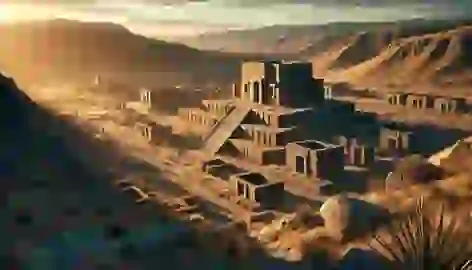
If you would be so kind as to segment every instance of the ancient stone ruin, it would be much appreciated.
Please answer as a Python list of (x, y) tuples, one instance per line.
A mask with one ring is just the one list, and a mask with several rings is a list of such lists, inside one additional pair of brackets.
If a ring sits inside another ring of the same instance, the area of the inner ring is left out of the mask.
[(331, 99), (331, 91), (324, 87), (323, 79), (315, 79), (312, 75), (312, 64), (301, 62), (274, 62), (247, 62), (242, 64), (240, 81), (232, 86), (233, 98), (228, 100), (203, 100), (201, 108), (186, 108), (180, 110), (180, 115), (194, 124), (207, 127), (209, 131), (203, 138), (204, 146), (202, 150), (211, 155), (219, 153), (224, 153), (239, 156), (261, 165), (274, 164), (286, 164), (290, 158), (295, 159), (295, 156), (285, 156), (286, 144), (313, 138), (313, 123), (326, 121), (325, 116), (335, 109), (352, 113), (353, 109), (352, 104), (347, 104)]
[(392, 105), (402, 106), (410, 108), (423, 110), (428, 109), (432, 109), (438, 112), (443, 113), (464, 113), (468, 112), (468, 107), (467, 100), (462, 97), (452, 97), (438, 96), (426, 94), (411, 93), (397, 92), (387, 93), (387, 102)]
[(147, 105), (150, 109), (152, 106), (152, 92), (150, 90), (143, 88), (141, 89), (140, 90), (140, 99), (141, 103)]
[(319, 141), (312, 140), (310, 141), (304, 141), (288, 143), (286, 147), (286, 165), (294, 171), (312, 177), (320, 179), (331, 179), (336, 178), (336, 174), (344, 170), (344, 150), (343, 146), (324, 143)]
[(343, 135), (335, 137), (336, 142), (343, 147), (343, 150), (345, 162), (346, 165), (352, 165), (362, 167), (370, 167), (375, 161), (375, 147), (370, 146), (365, 143), (361, 142), (359, 138), (355, 137), (351, 137)]
[(242, 173), (231, 176), (230, 180), (237, 195), (242, 197), (262, 208), (275, 208), (278, 206), (280, 206), (283, 201), (284, 195), (284, 183), (280, 181), (278, 182), (269, 182), (262, 174), (256, 173)]
[(397, 156), (401, 154), (401, 156), (414, 151), (415, 149), (415, 138), (414, 133), (406, 127), (402, 125), (396, 125), (385, 125), (380, 131), (380, 135), (379, 150), (384, 153)]

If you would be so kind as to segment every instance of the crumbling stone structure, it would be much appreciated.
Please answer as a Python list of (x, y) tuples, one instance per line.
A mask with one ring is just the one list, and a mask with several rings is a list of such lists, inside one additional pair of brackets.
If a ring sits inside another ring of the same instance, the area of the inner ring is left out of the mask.
[(327, 99), (332, 99), (333, 96), (332, 93), (333, 95), (332, 90), (332, 86), (328, 85), (325, 85), (324, 88), (325, 92), (324, 90), (324, 98)]
[(342, 146), (339, 146), (325, 143), (318, 141), (313, 140), (309, 141), (303, 141), (288, 143), (286, 147), (286, 163), (288, 167), (297, 172), (312, 177), (322, 179), (331, 179), (340, 174), (340, 172), (344, 171), (344, 150)]
[(436, 111), (443, 113), (462, 113), (466, 112), (466, 106), (467, 106), (465, 98), (461, 98), (453, 97), (455, 98), (441, 97), (435, 97), (433, 106)]
[(383, 152), (391, 154), (399, 155), (403, 155), (412, 152), (415, 148), (415, 138), (413, 132), (402, 127), (388, 126), (382, 128), (380, 132), (379, 149)]
[(153, 143), (161, 143), (165, 141), (167, 139), (173, 134), (172, 127), (159, 125), (152, 122), (139, 122), (135, 123), (135, 129), (136, 129), (140, 132), (141, 136), (145, 138), (148, 142)]
[(409, 93), (397, 92), (387, 94), (387, 100), (389, 104), (394, 105), (399, 105), (411, 108), (418, 109), (433, 109), (439, 112), (444, 113), (465, 113), (467, 110), (467, 103), (465, 98), (459, 97), (450, 97), (438, 96), (423, 94)]
[(344, 161), (346, 165), (350, 165), (364, 167), (370, 167), (375, 161), (375, 148), (364, 143), (361, 143), (359, 139), (355, 137), (350, 137), (342, 135), (335, 138), (336, 143), (342, 146), (344, 151)]
[(408, 94), (406, 98), (406, 106), (410, 108), (418, 109), (422, 110), (427, 109), (432, 107), (433, 99), (431, 96), (424, 94)]
[(296, 170), (296, 158), (293, 153), (304, 150), (292, 150), (300, 147), (311, 153), (312, 168), (306, 171), (307, 176), (314, 177), (331, 178), (330, 172), (334, 165), (336, 171), (343, 171), (343, 148), (325, 145), (318, 149), (312, 149), (304, 144), (289, 145), (290, 143), (303, 141), (316, 138), (319, 144), (330, 140), (334, 134), (342, 134), (342, 130), (356, 113), (354, 103), (332, 99), (332, 92), (330, 87), (324, 88), (324, 80), (313, 78), (312, 63), (295, 62), (267, 61), (265, 62), (247, 62), (242, 64), (240, 81), (232, 85), (232, 91), (233, 97), (228, 100), (204, 100), (201, 107), (197, 108), (180, 109), (180, 115), (196, 126), (203, 126), (207, 128), (207, 132), (203, 137), (203, 151), (210, 155), (222, 153), (240, 157), (257, 164), (264, 165), (272, 164), (285, 165), (292, 163), (292, 168)]
[(314, 122), (324, 121), (335, 109), (340, 112), (352, 113), (354, 106), (344, 106), (346, 109), (339, 111), (340, 106), (335, 100), (328, 100), (324, 97), (327, 95), (322, 79), (314, 79), (312, 75), (312, 63), (269, 61), (267, 62), (245, 62), (241, 68), (241, 80), (233, 85), (233, 98), (229, 100), (203, 100), (201, 108), (180, 109), (180, 115), (198, 126), (205, 126), (209, 131), (204, 137), (204, 151), (213, 154), (220, 152), (239, 156), (260, 164), (285, 164), (285, 145), (290, 142), (302, 140), (310, 136), (310, 128), (306, 128)]
[(230, 177), (235, 174), (239, 174), (244, 172), (244, 170), (235, 166), (235, 165), (226, 162), (220, 159), (212, 159), (212, 160), (205, 162), (202, 166), (202, 171), (214, 177), (220, 178), (224, 180), (229, 180)]
[(283, 182), (276, 182), (270, 183), (262, 174), (256, 173), (243, 173), (231, 176), (230, 181), (234, 187), (235, 195), (242, 197), (254, 203), (258, 204), (264, 208), (275, 208), (283, 203), (284, 199), (284, 186)]
[(394, 92), (392, 93), (388, 93), (387, 96), (387, 100), (389, 104), (394, 105), (399, 105), (404, 106), (406, 105), (407, 95), (409, 94), (398, 92)]
[(140, 90), (140, 102), (145, 105), (149, 108), (153, 107), (152, 106), (152, 92), (150, 90), (143, 88), (141, 89)]
[[(274, 105), (292, 107), (302, 107), (307, 105), (307, 103), (318, 103), (323, 102), (324, 93), (323, 80), (313, 78), (313, 73), (312, 64), (307, 62), (285, 62), (274, 61), (270, 62), (249, 62), (243, 63), (241, 72), (242, 76), (241, 82), (239, 86), (239, 91), (234, 90), (236, 97), (242, 100), (265, 105)], [(312, 90), (318, 89), (318, 92)]]
[(202, 100), (202, 108), (179, 108), (178, 115), (191, 123), (204, 128), (209, 129), (215, 126), (218, 121), (228, 114), (231, 109), (233, 108), (231, 100)]
[(145, 138), (148, 142), (151, 142), (152, 140), (152, 124), (148, 123), (141, 123), (139, 122), (135, 124), (135, 129), (136, 129), (140, 132), (141, 136)]
[(179, 110), (179, 114), (180, 116), (185, 118), (185, 119), (193, 124), (208, 128), (210, 128), (216, 124), (218, 120), (218, 118), (213, 115), (211, 115), (199, 110), (195, 110), (184, 108), (180, 109)]

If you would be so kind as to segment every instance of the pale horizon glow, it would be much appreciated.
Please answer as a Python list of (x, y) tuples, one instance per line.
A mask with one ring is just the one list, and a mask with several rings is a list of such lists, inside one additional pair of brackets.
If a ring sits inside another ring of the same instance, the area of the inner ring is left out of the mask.
[(170, 37), (189, 36), (209, 32), (217, 32), (235, 29), (248, 29), (274, 25), (310, 25), (341, 21), (361, 22), (366, 21), (392, 21), (404, 19), (423, 18), (438, 18), (461, 17), (467, 9), (445, 5), (437, 7), (431, 4), (405, 4), (385, 6), (367, 6), (361, 7), (345, 6), (315, 6), (311, 4), (295, 4), (288, 1), (260, 6), (234, 5), (225, 5), (224, 1), (212, 0), (205, 2), (185, 2), (181, 4), (172, 6), (161, 4), (157, 1), (145, 4), (136, 0), (129, 4), (116, 0), (108, 0), (106, 1), (94, 1), (78, 3), (70, 2), (68, 4), (59, 2), (49, 4), (17, 3), (0, 3), (0, 23), (12, 23), (28, 21), (57, 19), (58, 18), (91, 22), (110, 22), (123, 25), (135, 33), (155, 37)]

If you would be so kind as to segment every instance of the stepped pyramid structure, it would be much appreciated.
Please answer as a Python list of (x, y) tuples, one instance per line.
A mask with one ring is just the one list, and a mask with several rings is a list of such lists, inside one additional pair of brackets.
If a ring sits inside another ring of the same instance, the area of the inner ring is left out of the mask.
[[(338, 154), (342, 150), (340, 159), (343, 160), (343, 147), (315, 140), (330, 140), (334, 134), (339, 134), (339, 127), (334, 123), (341, 123), (341, 119), (354, 114), (355, 110), (353, 104), (331, 99), (331, 92), (329, 88), (325, 88), (323, 79), (313, 78), (312, 63), (295, 62), (267, 61), (269, 62), (246, 62), (242, 64), (240, 81), (233, 85), (233, 98), (225, 100), (203, 100), (201, 108), (188, 108), (180, 109), (179, 114), (194, 124), (206, 127), (208, 131), (203, 138), (203, 151), (210, 155), (225, 153), (242, 157), (261, 165), (270, 164), (301, 164), (301, 162), (290, 162), (290, 159), (297, 160), (296, 156), (304, 156), (303, 152), (312, 153), (312, 159), (305, 158), (303, 168), (299, 170), (307, 173), (309, 160), (316, 160), (316, 156), (326, 156), (325, 159), (336, 159), (335, 155), (319, 153), (328, 153), (334, 148)], [(290, 143), (290, 151), (285, 150)], [(298, 147), (292, 145), (297, 143)]]

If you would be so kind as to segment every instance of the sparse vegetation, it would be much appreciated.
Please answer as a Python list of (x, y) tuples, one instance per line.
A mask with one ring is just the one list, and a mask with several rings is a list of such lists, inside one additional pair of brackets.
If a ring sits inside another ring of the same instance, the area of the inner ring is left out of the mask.
[(449, 219), (444, 210), (445, 206), (441, 206), (439, 212), (435, 211), (430, 212), (431, 208), (424, 206), (424, 200), (420, 199), (417, 203), (415, 212), (400, 220), (388, 227), (385, 234), (379, 234), (375, 236), (374, 244), (371, 245), (375, 251), (391, 260), (394, 269), (418, 270), (427, 269), (472, 269), (472, 249), (470, 217), (462, 219), (454, 216)]

